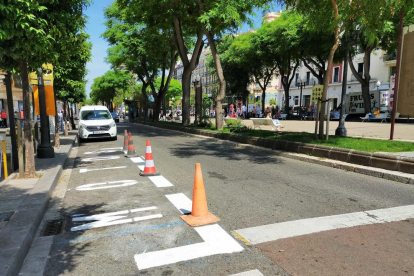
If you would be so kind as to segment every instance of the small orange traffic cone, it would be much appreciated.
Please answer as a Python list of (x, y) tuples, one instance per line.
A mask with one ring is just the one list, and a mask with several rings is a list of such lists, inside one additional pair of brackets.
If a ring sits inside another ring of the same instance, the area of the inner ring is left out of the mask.
[(145, 163), (144, 171), (141, 171), (140, 174), (142, 176), (156, 176), (160, 175), (156, 170), (155, 168), (150, 142), (147, 138), (146, 146)]
[(134, 148), (134, 146), (131, 133), (129, 131), (128, 150), (126, 156), (127, 157), (133, 157), (137, 156), (137, 154)]
[(129, 139), (127, 131), (125, 128), (124, 133), (124, 142), (123, 151), (127, 151), (128, 149), (129, 140), (128, 137)]
[(184, 221), (191, 226), (198, 226), (210, 224), (220, 221), (220, 219), (209, 212), (208, 209), (205, 190), (204, 185), (200, 163), (196, 163), (195, 168), (195, 173), (194, 184), (192, 205), (192, 209), (191, 214), (180, 216)]

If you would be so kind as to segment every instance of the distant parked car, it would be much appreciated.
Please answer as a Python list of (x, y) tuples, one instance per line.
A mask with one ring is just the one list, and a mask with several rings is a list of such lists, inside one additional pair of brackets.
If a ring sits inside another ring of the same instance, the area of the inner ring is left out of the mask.
[(112, 112), (111, 115), (115, 122), (119, 122), (119, 116), (116, 112)]

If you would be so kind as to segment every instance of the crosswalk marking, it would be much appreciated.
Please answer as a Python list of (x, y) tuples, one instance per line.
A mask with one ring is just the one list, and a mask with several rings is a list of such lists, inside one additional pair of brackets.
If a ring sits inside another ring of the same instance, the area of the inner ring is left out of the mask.
[(252, 244), (257, 244), (287, 238), (309, 234), (325, 231), (364, 225), (376, 224), (397, 221), (401, 221), (410, 218), (414, 218), (414, 205), (407, 205), (398, 207), (374, 210), (322, 217), (313, 218), (290, 221), (254, 227), (236, 230), (234, 231)]

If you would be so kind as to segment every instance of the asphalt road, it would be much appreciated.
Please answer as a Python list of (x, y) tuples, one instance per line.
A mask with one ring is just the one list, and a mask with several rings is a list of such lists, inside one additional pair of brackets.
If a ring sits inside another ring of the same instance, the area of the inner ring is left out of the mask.
[[(140, 125), (118, 123), (118, 133), (122, 134), (125, 127), (132, 133), (135, 147), (139, 156), (145, 156), (146, 140), (150, 139), (156, 169), (174, 186), (158, 187), (147, 177), (139, 176), (138, 164), (125, 157), (120, 147), (124, 139), (120, 134), (117, 141), (95, 141), (80, 144), (63, 201), (61, 215), (65, 220), (65, 228), (62, 234), (54, 236), (44, 275), (228, 275), (255, 270), (250, 275), (285, 275), (356, 275), (355, 271), (365, 275), (377, 275), (363, 269), (349, 270), (343, 268), (342, 260), (348, 260), (347, 265), (352, 266), (352, 257), (348, 258), (351, 241), (345, 238), (340, 241), (335, 240), (335, 235), (322, 243), (333, 250), (317, 250), (317, 258), (311, 253), (321, 237), (304, 242), (302, 237), (282, 240), (285, 244), (265, 243), (258, 245), (248, 245), (234, 234), (234, 230), (270, 224), (409, 205), (414, 204), (414, 186), (408, 185), (280, 157), (277, 152), (256, 147), (243, 147), (233, 143)], [(217, 228), (203, 228), (213, 237), (223, 234), (223, 243), (211, 245), (196, 229), (183, 223), (180, 217), (181, 213), (165, 195), (182, 194), (192, 200), (195, 162), (201, 164), (207, 196), (209, 211), (221, 219)], [(414, 224), (411, 218), (403, 227), (395, 226), (382, 231), (372, 226), (384, 251), (374, 253), (382, 255), (381, 260), (392, 260), (393, 266), (387, 268), (385, 275), (399, 275), (398, 273), (414, 273), (414, 266), (402, 258), (384, 257), (399, 241), (405, 255), (414, 255)], [(358, 256), (359, 263), (364, 263), (363, 256), (371, 256), (372, 250), (363, 249)], [(118, 212), (116, 220), (104, 214)], [(324, 258), (323, 254), (331, 254), (336, 253), (336, 258)], [(299, 255), (307, 250), (306, 258), (292, 258)], [(157, 251), (166, 252), (166, 255), (146, 254)], [(384, 232), (397, 238), (383, 239)], [(155, 265), (169, 259), (174, 260), (169, 264)], [(114, 158), (106, 160), (92, 159), (97, 157)], [(322, 266), (315, 265), (314, 256)], [(227, 250), (231, 253), (216, 253)], [(370, 239), (376, 240), (374, 233)]]

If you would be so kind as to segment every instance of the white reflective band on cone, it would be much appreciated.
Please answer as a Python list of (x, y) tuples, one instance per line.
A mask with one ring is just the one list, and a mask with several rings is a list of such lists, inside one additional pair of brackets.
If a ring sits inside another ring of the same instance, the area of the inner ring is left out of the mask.
[(146, 160), (145, 165), (145, 167), (154, 167), (154, 161), (152, 160)]

